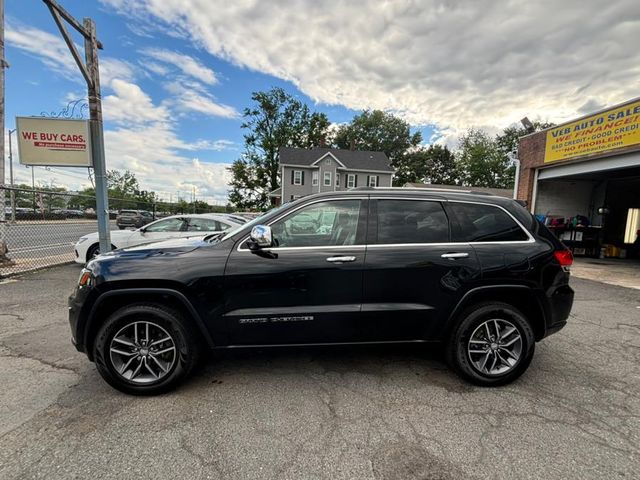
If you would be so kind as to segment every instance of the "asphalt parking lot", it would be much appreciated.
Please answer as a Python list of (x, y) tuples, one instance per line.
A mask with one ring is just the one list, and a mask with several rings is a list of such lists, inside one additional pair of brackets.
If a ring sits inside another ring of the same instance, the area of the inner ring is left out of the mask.
[(466, 384), (447, 370), (437, 354), (416, 348), (341, 348), (261, 350), (216, 355), (176, 392), (153, 398), (137, 398), (120, 394), (104, 383), (88, 360), (70, 345), (65, 300), (78, 276), (80, 266), (68, 265), (5, 281), (0, 288), (0, 478), (183, 478), (250, 479), (292, 478), (460, 479), (475, 478), (638, 478), (640, 462), (640, 291), (573, 278), (577, 298), (568, 328), (537, 345), (537, 352), (529, 371), (513, 385), (497, 389), (483, 389)]

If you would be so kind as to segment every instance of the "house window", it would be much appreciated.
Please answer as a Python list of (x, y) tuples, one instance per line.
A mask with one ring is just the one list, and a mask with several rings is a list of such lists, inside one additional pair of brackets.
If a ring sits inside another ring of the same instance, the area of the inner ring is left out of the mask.
[(356, 185), (356, 175), (354, 174), (348, 174), (347, 179), (347, 188), (354, 188)]
[(378, 176), (370, 176), (368, 177), (369, 181), (369, 187), (375, 187), (377, 186), (377, 182)]
[(331, 172), (324, 172), (323, 178), (323, 182), (324, 186), (331, 186), (332, 175)]
[(302, 185), (302, 171), (298, 170), (294, 170), (293, 173), (293, 184), (296, 185)]
[(327, 157), (325, 161), (326, 166), (327, 165), (331, 165), (331, 159)]
[(336, 172), (335, 181), (336, 186), (340, 186), (340, 173), (338, 172)]
[(317, 186), (319, 181), (319, 174), (317, 170), (312, 172), (312, 184), (313, 186)]

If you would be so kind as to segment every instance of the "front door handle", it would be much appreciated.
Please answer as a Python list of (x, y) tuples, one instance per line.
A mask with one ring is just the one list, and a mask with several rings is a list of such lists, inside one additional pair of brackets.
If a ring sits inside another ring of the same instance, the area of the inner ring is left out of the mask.
[(352, 262), (356, 260), (356, 256), (334, 256), (333, 257), (329, 257), (325, 260), (328, 262), (335, 263), (343, 263)]
[(446, 259), (454, 259), (465, 258), (469, 257), (469, 253), (465, 252), (458, 252), (454, 253), (445, 253), (441, 255), (441, 258)]

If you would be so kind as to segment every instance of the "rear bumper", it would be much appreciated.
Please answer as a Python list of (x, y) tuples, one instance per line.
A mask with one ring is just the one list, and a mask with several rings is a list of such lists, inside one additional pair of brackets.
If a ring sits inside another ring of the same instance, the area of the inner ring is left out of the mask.
[(574, 299), (574, 290), (568, 285), (563, 285), (554, 289), (547, 294), (549, 309), (544, 337), (546, 337), (561, 330), (566, 324), (571, 311)]

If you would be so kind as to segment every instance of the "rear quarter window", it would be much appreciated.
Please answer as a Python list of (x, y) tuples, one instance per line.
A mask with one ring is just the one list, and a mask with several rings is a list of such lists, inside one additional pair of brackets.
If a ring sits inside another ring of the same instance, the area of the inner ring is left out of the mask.
[(507, 241), (525, 241), (530, 238), (527, 234), (508, 213), (496, 206), (491, 205), (449, 202), (447, 208), (452, 218), (452, 241), (457, 242), (484, 242)]

